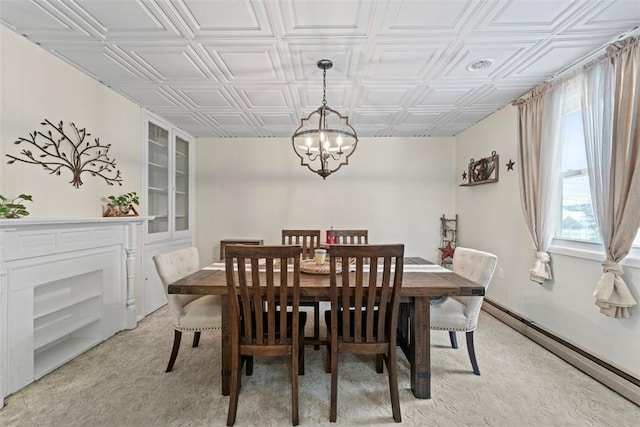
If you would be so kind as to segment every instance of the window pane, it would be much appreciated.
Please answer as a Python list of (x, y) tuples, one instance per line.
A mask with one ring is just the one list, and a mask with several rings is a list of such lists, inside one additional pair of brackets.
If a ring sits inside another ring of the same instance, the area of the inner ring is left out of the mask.
[(561, 136), (563, 145), (562, 166), (563, 175), (562, 186), (562, 201), (561, 226), (558, 235), (564, 238), (591, 241), (601, 241), (592, 206), (589, 183), (587, 172), (586, 150), (585, 149), (581, 110), (570, 112), (564, 116)]
[(562, 126), (563, 155), (562, 162), (562, 171), (565, 172), (571, 170), (586, 170), (587, 166), (586, 153), (584, 142), (584, 135), (583, 131), (581, 109), (565, 115)]
[(600, 237), (598, 232), (590, 198), (588, 177), (585, 175), (576, 175), (563, 179), (563, 192), (561, 236), (565, 238), (592, 241), (599, 241)]

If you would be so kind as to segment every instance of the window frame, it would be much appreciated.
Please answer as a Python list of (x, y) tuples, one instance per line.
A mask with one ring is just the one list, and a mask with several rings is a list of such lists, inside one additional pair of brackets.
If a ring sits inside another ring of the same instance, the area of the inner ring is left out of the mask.
[[(571, 256), (576, 256), (589, 259), (600, 259), (605, 252), (599, 229), (596, 229), (598, 240), (586, 240), (564, 236), (563, 221), (564, 195), (565, 193), (565, 179), (576, 177), (585, 177), (589, 179), (587, 167), (581, 169), (575, 169), (561, 170), (558, 196), (559, 200), (558, 219), (551, 247), (550, 252), (564, 253)], [(640, 226), (631, 247), (629, 254), (625, 259), (629, 258), (632, 265), (637, 263), (636, 267), (640, 267)], [(569, 105), (563, 113), (563, 118), (582, 109), (581, 106), (576, 107), (575, 105)], [(567, 147), (563, 138), (560, 142), (563, 146), (563, 150)], [(584, 147), (584, 138), (582, 143)], [(589, 198), (591, 201), (591, 194)]]
[[(602, 262), (606, 258), (604, 245), (599, 243), (554, 237), (548, 251), (551, 254), (558, 254), (578, 258)], [(620, 265), (640, 269), (640, 246), (632, 246), (627, 256), (621, 261)]]

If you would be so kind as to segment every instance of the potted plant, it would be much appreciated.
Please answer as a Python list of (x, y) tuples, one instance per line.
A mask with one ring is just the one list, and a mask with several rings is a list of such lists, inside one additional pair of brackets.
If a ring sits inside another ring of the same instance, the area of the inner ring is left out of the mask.
[(136, 216), (139, 215), (133, 205), (139, 206), (139, 198), (136, 192), (131, 192), (116, 196), (111, 195), (107, 197), (108, 203), (104, 216)]
[(0, 218), (19, 218), (22, 216), (28, 216), (29, 213), (26, 208), (23, 204), (24, 201), (32, 201), (32, 195), (21, 194), (14, 198), (10, 199), (0, 194)]

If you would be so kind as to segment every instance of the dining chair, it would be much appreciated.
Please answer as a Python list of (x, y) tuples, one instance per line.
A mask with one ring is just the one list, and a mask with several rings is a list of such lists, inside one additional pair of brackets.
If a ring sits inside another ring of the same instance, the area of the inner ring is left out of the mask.
[[(299, 425), (298, 398), (298, 375), (304, 373), (304, 330), (307, 313), (299, 311), (300, 299), (300, 255), (302, 250), (298, 245), (280, 246), (257, 246), (231, 245), (226, 247), (225, 268), (228, 291), (231, 346), (231, 364), (230, 395), (227, 425), (232, 426), (235, 422), (239, 397), (242, 362), (242, 357), (290, 355), (291, 402), (292, 408), (292, 425)], [(293, 270), (287, 274), (288, 265)]]
[[(302, 259), (307, 259), (314, 258), (314, 250), (320, 247), (320, 230), (299, 230), (283, 229), (281, 233), (282, 237), (281, 241), (282, 245), (299, 245), (302, 249)], [(319, 301), (306, 301), (301, 303), (301, 306), (309, 307), (313, 307), (314, 324), (313, 327), (313, 336), (309, 336), (305, 337), (306, 344), (313, 344), (315, 350), (319, 350), (320, 346), (320, 305)]]
[(329, 232), (329, 238), (331, 243), (338, 244), (368, 244), (368, 230), (338, 230), (330, 229)]
[[(452, 296), (447, 298), (440, 304), (431, 307), (430, 316), (430, 329), (449, 331), (451, 345), (453, 349), (458, 349), (456, 331), (465, 332), (468, 352), (474, 374), (480, 375), (474, 348), (474, 332), (477, 328), (479, 316), (484, 296)], [(483, 286), (487, 289), (490, 283), (496, 267), (498, 259), (496, 255), (478, 250), (457, 246), (454, 253), (452, 271)]]
[(293, 245), (291, 244), (299, 245), (302, 249), (302, 259), (314, 258), (314, 250), (320, 247), (320, 230), (294, 230), (282, 229), (282, 245)]
[(226, 246), (233, 244), (256, 245), (263, 245), (263, 239), (224, 239), (220, 241), (220, 260), (224, 263), (225, 255), (225, 250)]
[(174, 342), (169, 362), (165, 372), (171, 372), (179, 351), (183, 331), (194, 332), (193, 347), (198, 347), (201, 331), (221, 329), (221, 297), (214, 295), (180, 295), (168, 293), (168, 285), (200, 269), (198, 248), (194, 247), (189, 247), (153, 256), (153, 260), (165, 292), (174, 328)]
[[(336, 422), (337, 414), (338, 368), (338, 357), (340, 353), (382, 356), (387, 367), (393, 418), (395, 422), (401, 422), (401, 416), (397, 378), (397, 326), (400, 291), (402, 283), (404, 244), (390, 245), (336, 245), (331, 248), (330, 267), (330, 286), (331, 310), (325, 311), (324, 315), (327, 328), (328, 342), (325, 369), (331, 372), (330, 422)], [(340, 266), (349, 266), (340, 274)], [(350, 265), (350, 260), (356, 261)]]

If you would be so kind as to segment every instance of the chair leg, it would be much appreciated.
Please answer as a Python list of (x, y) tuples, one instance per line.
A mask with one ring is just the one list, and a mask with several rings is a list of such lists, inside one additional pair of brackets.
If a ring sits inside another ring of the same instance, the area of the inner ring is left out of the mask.
[(233, 426), (235, 422), (236, 418), (240, 385), (241, 356), (232, 349), (231, 362), (230, 394), (228, 413), (227, 422), (227, 426)]
[(240, 372), (242, 372), (242, 367), (245, 366), (246, 372), (246, 376), (251, 376), (253, 373), (253, 356), (242, 356), (241, 359), (241, 363)]
[(382, 354), (377, 354), (376, 357), (376, 372), (379, 373), (383, 373), (384, 371), (383, 367), (384, 363), (384, 359)]
[(300, 368), (298, 364), (299, 360), (299, 356), (300, 352), (298, 350), (296, 353), (292, 352), (291, 359), (291, 367), (290, 371), (291, 381), (291, 387), (292, 423), (293, 426), (297, 426), (299, 423), (299, 415), (298, 388), (298, 377)]
[(469, 332), (466, 332), (466, 338), (468, 351), (473, 370), (474, 374), (476, 375), (480, 375), (480, 373), (477, 362), (475, 354), (473, 336), (473, 331)]
[(298, 349), (298, 375), (304, 375), (305, 367), (305, 357), (304, 342), (304, 338), (305, 337), (301, 336)]
[[(319, 301), (316, 301), (313, 306), (314, 312), (314, 339), (315, 341), (319, 341), (320, 337), (320, 305)], [(314, 350), (319, 350), (320, 348), (319, 344), (315, 344), (317, 345), (314, 345)]]
[(194, 331), (194, 336), (193, 343), (192, 347), (198, 347), (201, 334), (201, 332), (200, 331), (196, 331), (195, 333)]
[(337, 407), (338, 377), (338, 353), (336, 348), (332, 348), (331, 355), (331, 386), (330, 409), (330, 422), (336, 422), (337, 416)]
[(168, 365), (165, 372), (170, 372), (173, 368), (180, 346), (182, 332), (176, 329), (175, 331), (174, 329), (174, 341), (172, 351)]
[(325, 373), (331, 373), (331, 349), (330, 342), (327, 342), (325, 356)]
[(456, 333), (455, 331), (449, 331), (449, 335), (451, 344), (451, 346), (453, 349), (457, 349), (458, 347)]
[(397, 354), (395, 349), (390, 349), (389, 353), (387, 357), (387, 367), (389, 378), (390, 395), (392, 407), (392, 412), (394, 420), (397, 424), (401, 422), (401, 414), (400, 407), (398, 386), (397, 381)]

